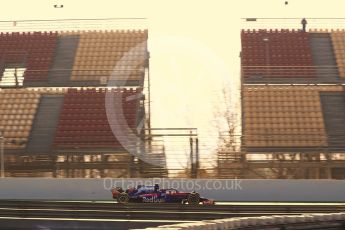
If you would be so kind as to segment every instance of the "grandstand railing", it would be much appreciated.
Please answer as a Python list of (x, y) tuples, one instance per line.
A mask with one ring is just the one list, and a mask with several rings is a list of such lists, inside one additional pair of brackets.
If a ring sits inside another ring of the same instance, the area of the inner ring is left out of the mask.
[(0, 31), (7, 32), (18, 32), (41, 31), (70, 31), (93, 30), (111, 30), (118, 29), (127, 30), (128, 28), (137, 29), (146, 29), (148, 25), (148, 18), (103, 18), (99, 19), (67, 19), (45, 20), (16, 20), (0, 21)]
[[(285, 17), (279, 18), (275, 17), (269, 18), (260, 17), (256, 18), (241, 18), (241, 29), (251, 30), (256, 29), (256, 30), (269, 28), (273, 30), (289, 29), (290, 30), (295, 29), (295, 31), (301, 30), (302, 28), (301, 22), (302, 18), (292, 17)], [(307, 22), (307, 27), (306, 29), (312, 32), (316, 31), (321, 33), (326, 32), (330, 30), (337, 31), (341, 30), (345, 28), (345, 18), (327, 18), (309, 17), (311, 18), (306, 18)]]

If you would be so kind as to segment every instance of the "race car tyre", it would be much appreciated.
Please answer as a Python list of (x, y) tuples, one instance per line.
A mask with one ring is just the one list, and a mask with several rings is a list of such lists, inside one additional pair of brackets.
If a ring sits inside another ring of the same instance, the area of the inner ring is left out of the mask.
[(129, 202), (129, 196), (128, 194), (123, 192), (124, 193), (120, 193), (117, 198), (118, 203), (123, 204), (125, 204)]
[(189, 194), (187, 199), (188, 203), (188, 204), (193, 205), (198, 205), (200, 201), (200, 195), (197, 193), (193, 193), (195, 192)]

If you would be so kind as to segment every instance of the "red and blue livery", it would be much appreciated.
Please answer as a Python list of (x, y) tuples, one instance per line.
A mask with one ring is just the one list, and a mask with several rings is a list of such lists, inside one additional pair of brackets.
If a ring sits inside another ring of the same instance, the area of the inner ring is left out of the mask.
[(205, 198), (204, 197), (200, 197), (199, 193), (193, 192), (181, 192), (175, 189), (160, 189), (158, 184), (154, 186), (140, 186), (140, 185), (136, 188), (131, 188), (124, 190), (120, 187), (114, 188), (111, 190), (113, 198), (117, 200), (117, 202), (122, 204), (131, 203), (174, 203), (195, 205), (202, 204), (207, 205), (211, 205), (215, 204), (214, 200)]

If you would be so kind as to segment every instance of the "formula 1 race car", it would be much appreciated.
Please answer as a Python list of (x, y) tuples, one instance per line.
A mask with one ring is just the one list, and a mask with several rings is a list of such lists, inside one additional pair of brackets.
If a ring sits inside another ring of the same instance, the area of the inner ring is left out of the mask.
[(198, 193), (194, 192), (189, 193), (187, 192), (180, 192), (175, 189), (160, 189), (157, 184), (154, 186), (140, 186), (140, 185), (136, 188), (131, 188), (124, 190), (120, 187), (113, 188), (111, 191), (112, 193), (113, 199), (116, 199), (118, 203), (122, 204), (131, 203), (175, 203), (195, 205), (202, 204), (207, 205), (211, 205), (215, 204), (214, 200), (209, 199), (201, 197)]

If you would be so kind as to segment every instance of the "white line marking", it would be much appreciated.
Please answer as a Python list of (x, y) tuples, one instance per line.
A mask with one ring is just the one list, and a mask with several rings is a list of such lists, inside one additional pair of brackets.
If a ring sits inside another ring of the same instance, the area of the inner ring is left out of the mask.
[(66, 221), (87, 221), (110, 222), (155, 222), (181, 223), (187, 223), (196, 222), (198, 221), (194, 221), (172, 220), (150, 220), (130, 219), (93, 219), (73, 218), (49, 218), (41, 217), (43, 218), (37, 217), (33, 218), (27, 217), (0, 217), (0, 219), (17, 220), (47, 220)]

